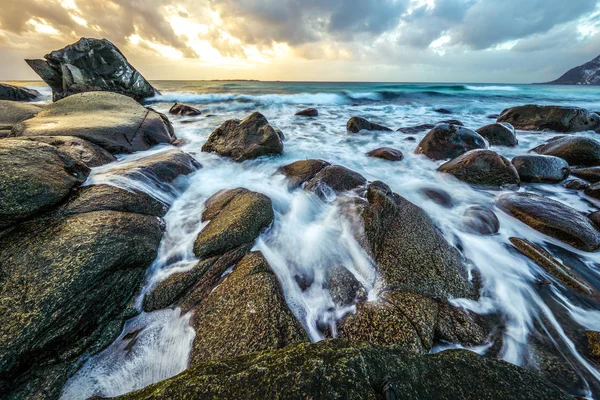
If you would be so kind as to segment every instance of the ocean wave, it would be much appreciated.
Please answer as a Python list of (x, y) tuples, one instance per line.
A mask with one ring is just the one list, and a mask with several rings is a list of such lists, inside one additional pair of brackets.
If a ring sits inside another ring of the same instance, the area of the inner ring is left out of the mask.
[(196, 104), (227, 102), (235, 102), (258, 103), (266, 105), (277, 105), (310, 104), (333, 105), (341, 105), (351, 103), (351, 98), (344, 94), (330, 93), (318, 93), (312, 94), (308, 93), (288, 94), (277, 94), (249, 95), (234, 93), (209, 93), (201, 94), (172, 92), (147, 99), (148, 102), (182, 102)]
[(469, 90), (478, 91), (517, 91), (520, 89), (519, 88), (512, 86), (473, 86), (468, 85), (464, 86)]

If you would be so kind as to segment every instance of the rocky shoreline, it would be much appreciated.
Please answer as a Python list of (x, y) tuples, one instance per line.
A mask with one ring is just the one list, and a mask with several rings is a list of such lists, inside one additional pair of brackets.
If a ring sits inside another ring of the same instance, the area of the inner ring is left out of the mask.
[[(323, 282), (337, 308), (351, 310), (337, 319), (324, 321), (317, 327), (324, 340), (315, 344), (287, 303), (283, 288), (264, 254), (253, 249), (261, 234), (271, 230), (276, 216), (269, 196), (240, 187), (214, 193), (199, 212), (204, 225), (192, 247), (198, 263), (187, 271), (172, 274), (149, 289), (138, 309), (134, 302), (146, 280), (146, 271), (157, 257), (169, 205), (143, 192), (85, 183), (92, 168), (108, 165), (124, 154), (154, 150), (110, 173), (130, 179), (148, 179), (167, 188), (203, 167), (193, 156), (177, 148), (178, 140), (168, 116), (139, 103), (157, 91), (130, 65), (120, 51), (106, 40), (83, 39), (40, 60), (27, 61), (53, 90), (53, 103), (42, 106), (25, 102), (39, 96), (29, 90), (2, 86), (0, 107), (0, 392), (8, 399), (57, 399), (66, 383), (89, 357), (102, 351), (119, 337), (125, 321), (140, 313), (173, 308), (192, 313), (190, 324), (195, 332), (187, 370), (174, 377), (121, 397), (126, 399), (175, 398), (408, 398), (421, 399), (494, 398), (527, 399), (567, 398), (581, 388), (581, 378), (565, 361), (554, 356), (545, 340), (531, 338), (540, 355), (537, 371), (529, 371), (498, 360), (503, 328), (498, 314), (479, 315), (456, 306), (452, 299), (478, 300), (482, 291), (481, 273), (442, 233), (425, 211), (379, 181), (371, 181), (356, 171), (318, 159), (297, 160), (277, 170), (290, 188), (338, 205), (344, 219), (352, 222), (352, 234), (377, 270), (371, 282), (362, 281), (342, 265), (330, 265)], [(464, 213), (464, 229), (486, 236), (499, 231), (498, 210), (542, 234), (585, 252), (600, 251), (600, 228), (598, 215), (584, 215), (567, 204), (518, 190), (524, 182), (568, 185), (592, 198), (600, 199), (600, 141), (576, 134), (600, 129), (600, 115), (581, 108), (525, 105), (501, 111), (496, 123), (472, 130), (453, 120), (396, 131), (360, 117), (351, 117), (346, 126), (348, 135), (364, 135), (371, 131), (407, 136), (419, 131), (428, 131), (413, 151), (433, 161), (444, 160), (438, 172), (480, 189), (512, 191), (496, 198), (496, 210), (474, 205)], [(232, 119), (216, 127), (201, 150), (240, 163), (262, 157), (277, 157), (285, 152), (285, 135), (257, 111), (240, 120)], [(528, 257), (553, 278), (597, 306), (600, 298), (599, 290), (549, 252), (524, 238), (512, 237), (513, 250)], [(510, 160), (490, 149), (494, 146), (517, 146), (518, 130), (549, 131), (565, 134)], [(599, 333), (579, 331), (589, 363), (598, 363)], [(370, 150), (367, 155), (402, 164), (403, 152), (391, 147)], [(196, 116), (202, 111), (180, 102), (171, 108), (172, 115)], [(430, 354), (439, 343), (479, 349), (482, 355), (466, 350), (449, 350)], [(451, 203), (450, 196), (434, 188), (427, 193), (435, 201)], [(297, 273), (297, 285), (308, 289), (317, 279)], [(313, 108), (297, 112), (301, 118), (319, 118), (319, 111)], [(123, 336), (124, 348), (135, 343), (136, 334)], [(112, 68), (93, 69), (101, 62)]]

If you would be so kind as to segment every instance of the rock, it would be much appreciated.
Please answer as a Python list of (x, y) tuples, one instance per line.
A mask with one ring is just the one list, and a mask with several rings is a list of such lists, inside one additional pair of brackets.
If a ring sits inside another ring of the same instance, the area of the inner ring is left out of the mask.
[(268, 122), (266, 118), (261, 114), (256, 112), (241, 120), (229, 120), (225, 122), (210, 135), (207, 141), (202, 148), (202, 152), (215, 152), (223, 156), (228, 157), (237, 162), (241, 162), (249, 159), (253, 159), (267, 155), (279, 155), (283, 154), (283, 144), (275, 130)]
[(90, 92), (70, 96), (47, 106), (33, 118), (26, 120), (15, 125), (10, 136), (72, 136), (87, 140), (114, 154), (146, 150), (157, 144), (166, 143), (171, 143), (176, 139), (171, 125), (166, 116), (155, 111), (144, 107), (129, 97), (109, 92)]
[(319, 172), (324, 168), (331, 164), (323, 160), (313, 159), (309, 159), (307, 160), (300, 160), (279, 168), (277, 172), (286, 176), (289, 188), (292, 189), (297, 188), (309, 181)]
[(600, 230), (600, 211), (596, 211), (589, 214), (588, 213), (588, 217)]
[(559, 183), (568, 177), (569, 173), (569, 165), (565, 160), (558, 157), (541, 155), (523, 155), (513, 158), (512, 163), (517, 171), (522, 182), (543, 183)]
[(239, 261), (227, 279), (213, 290), (197, 307), (192, 318), (192, 325), (195, 329), (196, 333), (190, 358), (190, 366), (206, 361), (226, 358), (255, 352), (282, 348), (290, 344), (308, 340), (306, 333), (287, 306), (279, 281), (260, 252), (251, 252)]
[(366, 184), (367, 180), (360, 174), (342, 166), (336, 165), (329, 165), (320, 170), (304, 187), (305, 190), (317, 193), (318, 195), (327, 197), (328, 194), (333, 193), (338, 194), (355, 189)]
[(461, 121), (454, 119), (450, 119), (448, 120), (443, 120), (436, 123), (436, 125), (443, 124), (450, 124), (460, 126), (464, 126), (464, 125)]
[(411, 136), (404, 138), (405, 141), (409, 141), (413, 142), (417, 140), (415, 139), (417, 138)]
[(421, 124), (423, 125), (419, 125), (410, 127), (401, 127), (396, 131), (401, 132), (405, 134), (416, 134), (421, 132), (424, 131), (433, 129), (436, 126), (433, 124)]
[(450, 110), (445, 108), (437, 108), (439, 109), (434, 109), (434, 112), (442, 114), (453, 114), (453, 111)]
[(362, 286), (352, 273), (349, 270), (342, 266), (334, 266), (327, 274), (326, 286), (329, 291), (333, 301), (339, 308), (353, 304)]
[(511, 108), (503, 110), (497, 121), (511, 123), (516, 129), (533, 131), (577, 132), (582, 131), (593, 130), (600, 127), (600, 116), (578, 107), (550, 106), (542, 106), (530, 104)]
[(34, 100), (41, 97), (41, 93), (36, 90), (24, 87), (11, 85), (10, 84), (0, 83), (0, 100), (21, 101), (29, 101)]
[(600, 166), (595, 166), (597, 167), (575, 168), (571, 169), (570, 172), (571, 174), (588, 182), (595, 183), (600, 182)]
[(14, 138), (8, 138), (5, 140), (31, 141), (44, 143), (50, 145), (67, 154), (76, 160), (87, 165), (90, 168), (101, 166), (117, 160), (114, 156), (102, 148), (87, 141), (76, 137), (68, 136), (21, 136)]
[(45, 56), (45, 60), (25, 60), (29, 65), (53, 90), (53, 100), (56, 101), (76, 93), (96, 91), (107, 91), (122, 94), (139, 100), (159, 94), (127, 60), (118, 48), (106, 39), (82, 38), (79, 41), (62, 49), (54, 51)]
[(586, 195), (597, 200), (600, 200), (600, 182), (593, 184), (584, 190), (585, 195)]
[(568, 162), (570, 166), (582, 166), (587, 167), (600, 165), (600, 141), (588, 137), (576, 136), (561, 136), (550, 139), (547, 143), (532, 149), (533, 152), (544, 155), (549, 155), (559, 157)]
[(369, 184), (366, 200), (355, 199), (352, 213), (361, 217), (363, 224), (359, 237), (359, 242), (376, 263), (379, 277), (376, 286), (414, 292), (423, 296), (444, 298), (451, 297), (473, 297), (473, 291), (467, 279), (467, 271), (459, 252), (447, 242), (439, 230), (423, 210), (394, 192), (382, 182), (377, 181)]
[(194, 107), (186, 104), (180, 103), (176, 103), (170, 108), (169, 112), (170, 114), (184, 116), (196, 116), (201, 115), (201, 111)]
[(600, 54), (598, 57), (584, 64), (571, 69), (556, 80), (546, 84), (563, 85), (600, 85)]
[(348, 120), (346, 128), (348, 132), (357, 133), (364, 130), (369, 131), (391, 131), (391, 129), (381, 125), (370, 122), (364, 118), (358, 117), (353, 117)]
[(207, 200), (205, 209), (202, 216), (203, 221), (210, 221), (206, 227), (199, 233), (194, 245), (194, 253), (200, 259), (223, 253), (241, 245), (253, 242), (263, 230), (271, 224), (274, 218), (271, 200), (265, 195), (244, 189), (235, 189), (219, 192)]
[(173, 148), (165, 151), (161, 151), (129, 162), (121, 163), (109, 170), (111, 175), (118, 175), (126, 178), (147, 180), (150, 179), (156, 183), (168, 183), (183, 175), (188, 175), (202, 167), (191, 155), (178, 149)]
[(308, 108), (298, 112), (295, 114), (296, 116), (313, 117), (317, 117), (318, 115), (318, 110), (315, 108)]
[(10, 399), (58, 398), (62, 387), (81, 356), (95, 354), (111, 343), (119, 334), (125, 320), (136, 314), (131, 303), (143, 284), (146, 269), (155, 258), (162, 235), (162, 223), (157, 217), (110, 211), (101, 211), (55, 218), (40, 219), (18, 225), (0, 237), (0, 289), (2, 306), (0, 310), (0, 391)]
[(275, 128), (275, 131), (282, 142), (286, 140), (285, 134), (279, 128)]
[(423, 154), (429, 158), (436, 160), (455, 158), (464, 153), (470, 150), (479, 149), (485, 149), (487, 146), (484, 138), (477, 133), (466, 128), (450, 124), (441, 124), (434, 127), (421, 141), (415, 150), (415, 154)]
[(499, 114), (490, 114), (486, 116), (486, 118), (491, 119), (497, 120), (496, 119), (501, 115)]
[(507, 123), (497, 123), (493, 124), (489, 124), (475, 131), (486, 139), (487, 139), (490, 145), (501, 146), (514, 147), (518, 145), (518, 141), (516, 136), (516, 132), (513, 126)]
[(587, 330), (585, 331), (585, 335), (587, 343), (588, 352), (590, 357), (596, 364), (600, 365), (600, 332)]
[(568, 189), (575, 190), (582, 190), (587, 189), (590, 185), (589, 183), (581, 179), (575, 178), (567, 181), (563, 182), (562, 186)]
[(471, 150), (444, 164), (439, 167), (438, 171), (444, 173), (452, 174), (458, 179), (469, 184), (489, 188), (500, 188), (520, 185), (519, 175), (513, 165), (504, 157), (490, 150)]
[(483, 206), (472, 206), (467, 208), (463, 216), (462, 223), (464, 228), (471, 233), (485, 235), (492, 235), (498, 233), (500, 224), (498, 219), (494, 212), (488, 208)]
[(340, 399), (403, 399), (410, 400), (425, 399), (454, 400), (502, 398), (519, 400), (572, 399), (566, 393), (534, 373), (503, 361), (484, 357), (467, 350), (449, 350), (434, 354), (421, 355), (411, 354), (394, 347), (383, 347), (337, 339), (329, 339), (314, 344), (304, 343), (279, 350), (260, 353), (219, 362), (210, 362), (197, 365), (170, 379), (150, 386), (139, 391), (122, 396), (121, 400), (149, 400), (193, 398), (231, 398)]
[(497, 207), (508, 214), (542, 233), (562, 241), (580, 250), (590, 252), (597, 251), (600, 247), (600, 233), (589, 219), (574, 209), (560, 202), (531, 193), (508, 193), (500, 196), (497, 202)]
[(563, 264), (547, 251), (531, 242), (521, 238), (511, 237), (509, 240), (520, 252), (529, 258), (562, 283), (580, 293), (599, 298), (600, 295), (594, 287), (570, 268)]
[(81, 187), (74, 191), (70, 197), (53, 212), (53, 215), (60, 215), (60, 216), (98, 211), (119, 211), (161, 217), (165, 215), (169, 207), (164, 203), (149, 196), (148, 194), (135, 190), (130, 191), (108, 185), (101, 184)]
[(429, 188), (422, 188), (418, 191), (425, 196), (430, 200), (439, 205), (448, 208), (454, 207), (454, 201), (449, 193), (441, 189), (428, 187)]
[(10, 131), (13, 127), (13, 126), (22, 121), (33, 117), (43, 109), (40, 106), (32, 104), (12, 101), (0, 100), (0, 130), (5, 131)]
[(370, 157), (381, 158), (390, 161), (400, 161), (403, 159), (403, 155), (400, 150), (394, 149), (387, 147), (380, 147), (365, 154)]
[(74, 187), (78, 186), (86, 180), (90, 171), (86, 165), (79, 162), (52, 146), (36, 142), (12, 140), (1, 140), (0, 145), (0, 229), (10, 226), (16, 222), (48, 210), (63, 201)]
[(488, 342), (488, 338), (490, 331), (482, 317), (472, 313), (464, 311), (450, 304), (446, 301), (438, 301), (438, 312), (436, 324), (434, 328), (434, 339), (438, 341), (450, 342), (472, 347)]

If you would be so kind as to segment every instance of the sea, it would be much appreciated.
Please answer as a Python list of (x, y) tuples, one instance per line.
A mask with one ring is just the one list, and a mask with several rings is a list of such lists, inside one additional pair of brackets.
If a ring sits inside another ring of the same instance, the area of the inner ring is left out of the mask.
[[(191, 117), (169, 116), (178, 138), (184, 139), (181, 149), (192, 154), (203, 166), (197, 173), (179, 179), (168, 189), (148, 179), (125, 180), (110, 174), (112, 169), (157, 152), (168, 150), (171, 146), (160, 146), (144, 152), (120, 156), (117, 162), (94, 169), (86, 184), (105, 183), (142, 190), (172, 206), (165, 218), (167, 228), (157, 258), (148, 271), (146, 285), (138, 297), (138, 307), (147, 290), (173, 273), (191, 269), (197, 262), (192, 250), (194, 239), (205, 225), (200, 219), (205, 201), (218, 190), (242, 187), (270, 196), (275, 212), (275, 222), (258, 239), (253, 249), (262, 251), (281, 283), (287, 303), (314, 342), (324, 339), (317, 325), (323, 321), (337, 321), (352, 312), (354, 308), (336, 309), (327, 290), (317, 283), (303, 292), (293, 278), (299, 271), (320, 278), (331, 265), (344, 265), (368, 288), (376, 274), (375, 267), (353, 237), (351, 223), (344, 219), (334, 199), (320, 199), (300, 190), (289, 190), (277, 168), (297, 160), (317, 158), (355, 170), (370, 180), (380, 180), (426, 211), (450, 243), (458, 247), (470, 266), (481, 271), (483, 287), (480, 300), (452, 299), (454, 305), (485, 315), (497, 315), (502, 342), (499, 356), (509, 362), (535, 371), (543, 361), (537, 355), (531, 338), (541, 338), (550, 344), (551, 354), (574, 373), (576, 384), (565, 388), (572, 394), (586, 398), (600, 397), (600, 370), (586, 356), (583, 330), (600, 330), (600, 302), (578, 295), (511, 247), (509, 237), (518, 236), (542, 246), (600, 290), (600, 254), (584, 252), (537, 232), (495, 208), (495, 200), (504, 192), (478, 189), (436, 171), (441, 163), (413, 153), (426, 131), (408, 135), (395, 130), (454, 118), (473, 130), (492, 123), (505, 108), (527, 104), (568, 105), (600, 112), (600, 91), (597, 87), (573, 86), (443, 83), (357, 83), (225, 81), (153, 81), (161, 94), (147, 100), (144, 104), (166, 114), (174, 102), (183, 102), (200, 109), (203, 115)], [(175, 375), (186, 368), (195, 333), (189, 323), (191, 316), (176, 308), (141, 314), (127, 322), (121, 336), (103, 352), (81, 361), (81, 367), (63, 389), (63, 399), (83, 399), (93, 396), (113, 397)], [(229, 118), (241, 119), (257, 110), (285, 134), (283, 155), (238, 163), (200, 150), (212, 131)], [(562, 202), (585, 214), (600, 209), (600, 203), (559, 185), (523, 184), (519, 191), (536, 193)], [(500, 220), (500, 233), (490, 236), (475, 235), (461, 230), (461, 219), (467, 207), (479, 204), (493, 209)], [(518, 147), (490, 147), (510, 160), (555, 137), (557, 132), (518, 132)], [(393, 129), (388, 132), (347, 133), (346, 122), (354, 115)], [(400, 150), (405, 158), (398, 163), (366, 156), (367, 151), (386, 146)], [(453, 197), (451, 209), (433, 202), (421, 192), (425, 188), (443, 189)], [(141, 329), (136, 344), (126, 352), (124, 336)], [(294, 113), (308, 107), (318, 108), (318, 118), (297, 117)], [(50, 90), (38, 82), (20, 82), (43, 92), (45, 102), (50, 100)], [(431, 352), (457, 347), (449, 343), (437, 345)], [(493, 344), (470, 349), (483, 354)], [(576, 134), (597, 138), (596, 132), (581, 132)], [(553, 283), (540, 286), (540, 281)]]

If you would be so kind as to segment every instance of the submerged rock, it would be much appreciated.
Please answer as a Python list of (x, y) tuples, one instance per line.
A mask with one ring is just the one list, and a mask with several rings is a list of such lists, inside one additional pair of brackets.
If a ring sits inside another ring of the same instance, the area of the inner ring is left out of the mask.
[(600, 182), (593, 184), (585, 189), (584, 191), (585, 195), (586, 195), (593, 198), (597, 200), (600, 200)]
[(297, 188), (309, 181), (324, 168), (330, 165), (327, 161), (316, 159), (309, 159), (307, 160), (300, 160), (279, 168), (277, 172), (286, 176), (289, 188), (292, 189)]
[(405, 134), (414, 134), (433, 129), (435, 126), (435, 124), (424, 124), (415, 126), (407, 127), (401, 127), (396, 131), (401, 132)]
[(386, 127), (369, 121), (364, 118), (355, 116), (355, 117), (350, 118), (348, 122), (346, 127), (347, 131), (354, 133), (358, 133), (363, 130), (370, 131), (391, 131), (391, 129)]
[(551, 139), (546, 143), (531, 150), (539, 154), (559, 157), (567, 161), (570, 166), (582, 166), (587, 167), (600, 165), (600, 141), (588, 137), (576, 136), (559, 136)]
[(462, 222), (463, 226), (468, 232), (484, 235), (492, 235), (498, 233), (500, 224), (498, 219), (494, 212), (488, 208), (483, 206), (471, 206), (464, 211)]
[(187, 104), (180, 103), (176, 103), (170, 108), (169, 112), (170, 114), (184, 116), (196, 116), (201, 115), (201, 111), (194, 107)]
[(214, 152), (226, 157), (230, 158), (237, 162), (241, 162), (250, 159), (254, 159), (266, 155), (279, 155), (283, 154), (283, 144), (278, 134), (263, 115), (256, 111), (242, 120), (229, 120), (225, 122), (210, 135), (207, 141), (202, 148), (202, 152)]
[(13, 126), (22, 121), (33, 117), (42, 110), (42, 107), (32, 104), (4, 100), (0, 100), (0, 133), (5, 132), (2, 136), (7, 136), (13, 128)]
[(90, 171), (86, 165), (74, 159), (52, 146), (37, 142), (4, 139), (0, 141), (0, 229), (10, 226), (16, 222), (48, 210), (62, 201), (67, 197), (72, 189), (85, 181)]
[(146, 150), (157, 144), (166, 143), (172, 143), (175, 139), (172, 126), (166, 116), (151, 109), (146, 108), (127, 96), (106, 92), (90, 92), (70, 96), (47, 106), (33, 118), (24, 121), (14, 126), (10, 136), (72, 136), (87, 140), (114, 154)]
[(81, 38), (78, 42), (52, 52), (44, 57), (46, 59), (26, 60), (30, 67), (52, 88), (54, 102), (76, 93), (96, 91), (106, 91), (118, 93), (131, 97), (139, 101), (145, 98), (159, 94), (127, 60), (118, 48), (107, 39)]
[(600, 116), (578, 107), (550, 106), (542, 106), (530, 104), (506, 109), (502, 112), (497, 121), (511, 123), (516, 129), (536, 131), (576, 132), (590, 130), (594, 130), (600, 127)]
[(10, 85), (11, 84), (0, 83), (0, 100), (21, 101), (29, 101), (34, 100), (41, 97), (41, 93), (36, 90), (18, 86)]
[(520, 182), (519, 175), (513, 165), (504, 157), (490, 150), (471, 150), (444, 164), (437, 168), (439, 172), (451, 174), (461, 181), (474, 185), (492, 189), (510, 186), (519, 186)]
[(541, 155), (523, 155), (513, 158), (512, 163), (516, 169), (522, 182), (543, 183), (559, 183), (568, 177), (569, 173), (569, 165), (565, 160), (558, 157)]
[(100, 211), (53, 218), (40, 219), (18, 225), (0, 236), (0, 291), (3, 305), (0, 309), (0, 392), (12, 399), (58, 398), (62, 387), (77, 360), (86, 353), (93, 354), (108, 345), (119, 335), (124, 320), (136, 314), (131, 305), (143, 282), (146, 269), (155, 258), (162, 235), (162, 224), (157, 217), (110, 211)]
[(580, 250), (591, 252), (597, 251), (600, 247), (600, 233), (591, 221), (576, 210), (560, 202), (531, 193), (509, 193), (500, 196), (497, 202), (497, 207), (501, 210), (542, 233), (562, 241)]
[(575, 190), (582, 190), (587, 189), (590, 185), (590, 183), (583, 180), (581, 179), (575, 178), (567, 181), (563, 182), (562, 186), (568, 189)]
[(399, 150), (387, 147), (382, 147), (377, 149), (376, 149), (366, 153), (367, 156), (372, 157), (384, 159), (390, 161), (401, 161), (403, 158), (403, 153)]
[(489, 144), (495, 146), (501, 146), (514, 147), (518, 145), (518, 141), (516, 136), (516, 132), (514, 128), (511, 124), (505, 123), (497, 123), (493, 124), (490, 124), (476, 130), (476, 132), (488, 140)]
[(317, 117), (319, 114), (317, 109), (315, 108), (308, 108), (298, 112), (295, 114), (296, 116), (313, 117)]
[(68, 136), (21, 136), (14, 138), (8, 138), (5, 140), (11, 140), (28, 141), (44, 143), (50, 145), (67, 154), (76, 160), (87, 165), (89, 168), (97, 167), (117, 160), (113, 155), (102, 148), (87, 141), (76, 137)]
[(453, 111), (450, 110), (445, 108), (437, 108), (439, 109), (434, 109), (434, 112), (442, 114), (453, 114)]
[(469, 129), (451, 124), (441, 124), (434, 127), (421, 141), (415, 150), (415, 154), (423, 154), (431, 159), (438, 160), (451, 158), (455, 158), (468, 151), (476, 149), (485, 149), (487, 146), (484, 138), (477, 133)]
[(411, 400), (435, 398), (440, 400), (485, 399), (495, 398), (528, 400), (567, 399), (571, 397), (536, 374), (503, 361), (483, 357), (467, 350), (450, 350), (435, 354), (419, 355), (410, 354), (394, 347), (385, 347), (336, 339), (332, 339), (313, 344), (305, 343), (279, 350), (260, 353), (219, 362), (209, 362), (194, 366), (175, 377), (121, 397), (122, 400), (206, 398), (279, 398), (304, 400), (309, 399), (401, 399)]

